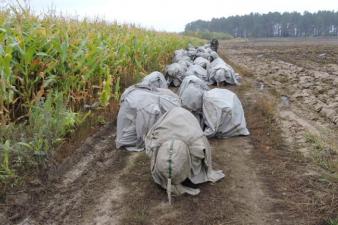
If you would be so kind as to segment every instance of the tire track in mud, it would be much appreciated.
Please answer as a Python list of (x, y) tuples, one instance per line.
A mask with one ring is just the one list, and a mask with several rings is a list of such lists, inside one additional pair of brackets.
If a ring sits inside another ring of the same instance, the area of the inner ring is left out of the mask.
[(125, 193), (125, 188), (118, 182), (119, 178), (128, 172), (129, 167), (136, 155), (132, 155), (125, 152), (115, 150), (114, 135), (113, 124), (109, 124), (102, 128), (95, 134), (85, 140), (83, 145), (77, 150), (73, 157), (79, 157), (68, 160), (64, 167), (69, 167), (60, 177), (56, 183), (51, 184), (46, 193), (40, 196), (36, 203), (28, 213), (28, 217), (18, 224), (22, 225), (69, 224), (118, 224), (118, 220), (122, 206), (121, 196)]

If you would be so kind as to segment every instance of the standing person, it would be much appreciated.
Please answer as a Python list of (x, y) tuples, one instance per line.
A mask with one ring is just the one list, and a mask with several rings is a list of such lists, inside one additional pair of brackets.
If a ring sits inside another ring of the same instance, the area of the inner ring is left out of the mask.
[(210, 46), (213, 51), (217, 52), (219, 44), (218, 40), (216, 39), (212, 39), (210, 43)]

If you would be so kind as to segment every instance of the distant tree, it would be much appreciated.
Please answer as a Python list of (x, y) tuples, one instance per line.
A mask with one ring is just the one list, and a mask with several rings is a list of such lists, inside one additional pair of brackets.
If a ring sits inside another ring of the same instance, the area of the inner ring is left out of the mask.
[(311, 13), (306, 11), (304, 13), (294, 12), (286, 12), (282, 13), (276, 12), (270, 12), (266, 14), (253, 13), (242, 16), (234, 16), (218, 18), (214, 18), (209, 21), (199, 20), (188, 23), (185, 28), (185, 32), (215, 32), (228, 33), (235, 37), (294, 37), (317, 36), (338, 36), (338, 12), (332, 11), (319, 11), (315, 13)]

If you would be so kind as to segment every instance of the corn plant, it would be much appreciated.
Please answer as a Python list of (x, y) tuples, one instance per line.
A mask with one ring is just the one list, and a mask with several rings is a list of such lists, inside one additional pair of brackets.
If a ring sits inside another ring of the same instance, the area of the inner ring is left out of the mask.
[(10, 167), (9, 155), (10, 153), (10, 142), (8, 139), (5, 143), (0, 146), (2, 150), (1, 153), (1, 157), (0, 172), (0, 180), (1, 178), (3, 179), (4, 177), (9, 176), (9, 177), (13, 175), (13, 173)]
[(81, 120), (79, 116), (84, 110), (83, 105), (97, 103), (104, 107), (111, 101), (118, 102), (122, 90), (127, 86), (133, 83), (139, 78), (155, 70), (161, 71), (170, 62), (174, 50), (185, 47), (192, 42), (200, 42), (199, 40), (169, 33), (160, 33), (125, 24), (108, 23), (100, 20), (90, 21), (86, 19), (81, 21), (56, 15), (52, 13), (46, 14), (42, 17), (35, 16), (26, 8), (20, 6), (0, 9), (0, 140), (2, 155), (1, 173), (9, 174), (14, 173), (11, 166), (15, 161), (15, 166), (28, 160), (26, 156), (48, 151), (61, 142), (63, 137), (72, 131), (75, 125)]

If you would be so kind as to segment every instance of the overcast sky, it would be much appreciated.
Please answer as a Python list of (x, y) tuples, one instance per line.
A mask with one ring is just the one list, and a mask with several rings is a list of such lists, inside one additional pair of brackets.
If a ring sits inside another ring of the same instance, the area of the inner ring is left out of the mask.
[(61, 11), (66, 14), (90, 17), (94, 17), (98, 16), (110, 21), (114, 21), (132, 23), (148, 28), (164, 31), (170, 31), (179, 32), (184, 30), (185, 24), (198, 19), (209, 20), (214, 17), (226, 17), (234, 15), (242, 15), (254, 12), (266, 13), (270, 11), (288, 12), (295, 11), (302, 12), (307, 11), (314, 12), (320, 10), (338, 10), (338, 0), (280, 0), (276, 1), (270, 0), (180, 0), (30, 0), (31, 8), (38, 12), (49, 9), (53, 6), (57, 11)]

